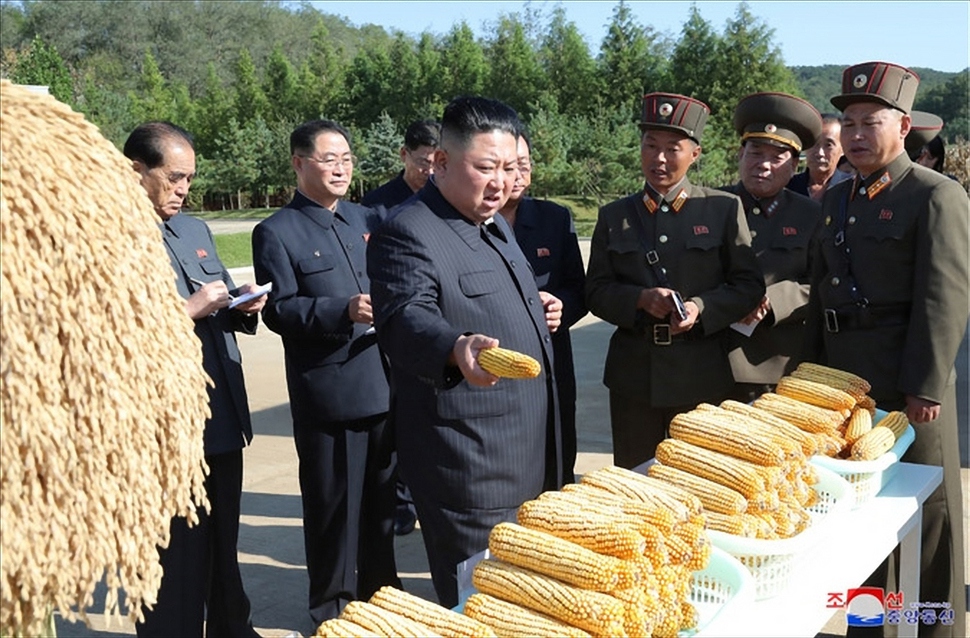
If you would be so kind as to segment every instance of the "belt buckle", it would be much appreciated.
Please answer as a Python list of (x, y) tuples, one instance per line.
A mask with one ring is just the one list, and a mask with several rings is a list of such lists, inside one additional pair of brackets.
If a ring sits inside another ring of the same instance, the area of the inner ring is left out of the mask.
[(655, 324), (653, 327), (653, 341), (655, 345), (669, 345), (672, 343), (670, 325), (668, 324)]
[(826, 329), (831, 333), (839, 333), (839, 324), (836, 310), (832, 309), (825, 309), (824, 314)]

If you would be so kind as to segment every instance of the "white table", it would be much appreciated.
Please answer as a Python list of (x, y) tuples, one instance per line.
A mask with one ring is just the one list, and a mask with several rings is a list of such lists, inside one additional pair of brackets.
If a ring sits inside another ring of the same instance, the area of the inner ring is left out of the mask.
[[(899, 463), (895, 475), (877, 496), (859, 508), (825, 521), (826, 528), (824, 538), (814, 549), (794, 564), (790, 586), (779, 595), (733, 609), (730, 615), (722, 614), (698, 636), (741, 636), (748, 637), (815, 636), (837, 610), (827, 606), (830, 593), (840, 592), (844, 597), (846, 590), (860, 586), (899, 543), (900, 547), (899, 589), (904, 595), (904, 607), (918, 600), (922, 504), (942, 481), (942, 467)], [(917, 626), (900, 621), (897, 635), (908, 638), (916, 636)]]

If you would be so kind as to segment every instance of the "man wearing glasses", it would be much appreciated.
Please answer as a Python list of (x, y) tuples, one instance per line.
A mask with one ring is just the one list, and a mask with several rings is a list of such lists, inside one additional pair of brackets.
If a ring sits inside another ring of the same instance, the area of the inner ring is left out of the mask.
[(399, 151), (404, 168), (398, 175), (379, 187), (366, 193), (360, 202), (366, 206), (382, 205), (389, 210), (406, 200), (423, 187), (433, 172), (432, 168), (435, 149), (439, 146), (440, 124), (432, 119), (414, 121), (410, 124), (405, 134), (404, 144)]
[(309, 613), (315, 624), (336, 617), (351, 600), (366, 600), (383, 585), (402, 586), (396, 572), (392, 531), (395, 500), (391, 431), (386, 426), (389, 398), (388, 380), (374, 330), (365, 254), (367, 240), (382, 220), (379, 212), (344, 200), (352, 178), (355, 159), (351, 152), (348, 132), (334, 121), (318, 120), (302, 124), (290, 134), (291, 158), (298, 190), (290, 203), (256, 226), (252, 238), (256, 281), (274, 284), (262, 314), (267, 327), (282, 337), (295, 444), (298, 454), (306, 556), (309, 579)]

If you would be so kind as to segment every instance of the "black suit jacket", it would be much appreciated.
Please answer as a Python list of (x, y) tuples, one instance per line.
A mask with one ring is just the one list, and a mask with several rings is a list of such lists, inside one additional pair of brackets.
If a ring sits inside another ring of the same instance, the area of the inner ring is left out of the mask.
[(381, 222), (381, 213), (372, 209), (343, 201), (339, 201), (335, 214), (298, 192), (291, 202), (255, 227), (252, 237), (255, 274), (258, 283), (273, 282), (273, 288), (262, 314), (267, 327), (282, 337), (291, 410), (295, 424), (313, 424), (354, 420), (388, 412), (388, 383), (376, 337), (370, 326), (351, 322), (347, 310), (350, 297), (362, 293), (369, 293), (370, 285), (366, 269), (366, 247), (369, 236)]
[[(207, 456), (239, 450), (249, 444), (253, 435), (240, 353), (235, 338), (236, 330), (255, 335), (258, 319), (256, 315), (248, 316), (237, 310), (223, 309), (210, 316), (195, 321), (195, 332), (201, 343), (203, 354), (203, 367), (214, 383), (208, 389), (211, 416), (206, 422), (204, 432), (204, 449)], [(176, 275), (177, 291), (185, 299), (200, 287), (189, 279), (207, 282), (223, 280), (231, 292), (236, 288), (217, 254), (211, 233), (205, 222), (184, 214), (177, 214), (162, 224), (163, 239)]]
[[(451, 510), (514, 508), (542, 492), (549, 477), (558, 477), (558, 434), (551, 340), (534, 277), (504, 218), (494, 217), (495, 232), (489, 235), (494, 250), (485, 243), (479, 226), (466, 219), (442, 197), (436, 186), (429, 181), (416, 198), (399, 208), (373, 236), (367, 250), (377, 332), (390, 360), (395, 391), (394, 416), (400, 467), (409, 488)], [(542, 363), (542, 373), (536, 379), (518, 380), (501, 379), (494, 387), (482, 388), (469, 385), (456, 367), (446, 364), (459, 335), (479, 333), (498, 338), (501, 346), (528, 354)]]
[(515, 238), (517, 242), (533, 269), (539, 290), (546, 291), (560, 299), (563, 304), (562, 323), (552, 337), (555, 356), (555, 374), (559, 384), (559, 401), (575, 400), (576, 391), (570, 335), (568, 329), (587, 314), (584, 296), (585, 280), (585, 270), (571, 214), (568, 209), (553, 202), (525, 197), (519, 202), (514, 223)]

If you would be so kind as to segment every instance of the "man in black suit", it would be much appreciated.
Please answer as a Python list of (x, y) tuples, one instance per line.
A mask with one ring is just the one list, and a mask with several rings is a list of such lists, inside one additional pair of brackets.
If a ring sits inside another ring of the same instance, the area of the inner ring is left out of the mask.
[(294, 200), (255, 227), (252, 238), (256, 281), (274, 284), (262, 316), (268, 328), (282, 336), (302, 498), (306, 559), (310, 582), (309, 613), (316, 624), (337, 616), (350, 600), (366, 600), (383, 585), (402, 586), (396, 574), (393, 540), (394, 492), (391, 433), (386, 426), (389, 393), (386, 373), (374, 329), (365, 258), (367, 240), (381, 221), (379, 212), (343, 200), (351, 181), (354, 163), (347, 131), (334, 121), (320, 120), (300, 124), (291, 135), (291, 161), (298, 181)]
[(523, 133), (519, 137), (518, 145), (519, 175), (508, 201), (499, 212), (513, 228), (516, 240), (533, 269), (539, 289), (548, 292), (561, 300), (563, 305), (562, 323), (552, 336), (555, 362), (554, 368), (557, 387), (562, 438), (562, 456), (563, 484), (575, 482), (574, 468), (577, 452), (576, 409), (577, 393), (572, 349), (569, 329), (587, 314), (584, 296), (585, 269), (571, 213), (568, 209), (549, 200), (535, 199), (525, 194), (530, 187), (532, 175), (531, 146), (528, 136)]
[(439, 143), (440, 125), (435, 120), (426, 119), (412, 122), (405, 132), (404, 144), (400, 150), (400, 157), (405, 167), (392, 179), (377, 188), (366, 193), (361, 201), (362, 205), (369, 206), (383, 205), (388, 210), (408, 199), (424, 186), (433, 171), (434, 152)]
[(242, 366), (234, 332), (254, 333), (265, 296), (228, 308), (233, 296), (252, 291), (250, 283), (236, 289), (216, 252), (211, 233), (203, 221), (179, 213), (196, 171), (193, 139), (184, 129), (167, 122), (148, 122), (134, 129), (123, 147), (160, 218), (163, 239), (175, 273), (178, 293), (185, 299), (185, 311), (193, 319), (203, 354), (203, 367), (215, 385), (208, 387), (211, 416), (203, 428), (205, 459), (210, 471), (204, 483), (211, 510), (198, 509), (199, 524), (189, 528), (185, 518), (172, 518), (170, 546), (159, 551), (164, 573), (156, 604), (136, 626), (137, 636), (202, 636), (205, 621), (205, 636), (257, 636), (250, 621), (250, 604), (243, 587), (238, 561), (237, 548), (243, 471), (242, 450), (253, 438)]
[[(516, 142), (520, 126), (516, 112), (499, 101), (476, 97), (455, 98), (443, 111), (441, 145), (435, 152), (434, 178), (380, 227), (367, 248), (378, 337), (390, 360), (396, 390), (393, 409), (397, 432), (396, 443), (403, 477), (413, 493), (438, 600), (445, 608), (457, 605), (456, 564), (486, 548), (489, 532), (496, 523), (514, 519), (518, 505), (560, 485), (559, 440), (550, 330), (559, 326), (562, 303), (552, 295), (538, 290), (532, 272), (507, 223), (498, 212), (509, 196), (518, 172)], [(543, 364), (539, 377), (526, 380), (500, 380), (482, 369), (475, 358), (481, 349), (500, 345), (532, 356)]]

